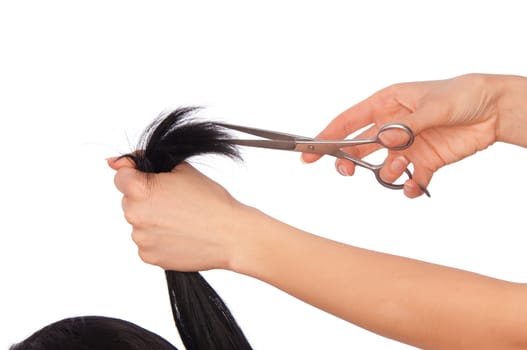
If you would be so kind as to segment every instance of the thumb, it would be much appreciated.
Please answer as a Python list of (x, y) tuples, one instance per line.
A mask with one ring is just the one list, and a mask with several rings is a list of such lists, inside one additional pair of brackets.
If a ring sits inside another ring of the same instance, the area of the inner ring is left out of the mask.
[[(430, 107), (424, 107), (414, 112), (398, 118), (390, 120), (390, 124), (395, 123), (401, 124), (408, 127), (413, 135), (416, 136), (427, 129), (438, 126), (442, 126), (443, 122), (435, 109)], [(387, 128), (379, 133), (379, 137), (384, 146), (394, 149), (397, 149), (397, 147), (408, 144), (410, 135), (408, 131), (403, 129), (399, 129), (395, 127)]]
[(122, 168), (135, 168), (135, 164), (130, 158), (126, 157), (111, 157), (106, 159), (107, 162), (110, 167), (116, 171)]
[(431, 104), (426, 104), (412, 113), (408, 114), (404, 116), (398, 120), (394, 120), (394, 122), (398, 122), (405, 125), (409, 127), (416, 136), (427, 129), (438, 126), (442, 126), (445, 122), (445, 121), (439, 110)]

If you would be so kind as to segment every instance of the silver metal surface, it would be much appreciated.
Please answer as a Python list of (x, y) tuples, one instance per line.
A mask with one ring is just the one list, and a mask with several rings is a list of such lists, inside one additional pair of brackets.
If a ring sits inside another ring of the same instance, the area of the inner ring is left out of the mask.
[[(380, 172), (384, 164), (372, 164), (360, 159), (354, 157), (342, 150), (343, 148), (361, 145), (372, 144), (376, 144), (388, 150), (402, 150), (406, 149), (412, 145), (415, 139), (413, 132), (408, 126), (398, 123), (389, 123), (384, 125), (379, 129), (374, 137), (370, 138), (335, 140), (323, 140), (291, 134), (224, 123), (215, 123), (215, 124), (226, 128), (261, 137), (266, 139), (226, 139), (224, 140), (237, 145), (281, 150), (328, 155), (351, 161), (356, 165), (370, 170), (374, 173), (375, 177), (380, 184), (387, 188), (394, 189), (403, 189), (404, 185), (387, 182), (381, 178)], [(400, 130), (407, 134), (407, 139), (404, 143), (395, 145), (388, 145), (382, 141), (382, 134), (391, 130)], [(424, 186), (419, 185), (419, 188), (430, 198), (430, 194)], [(405, 173), (410, 180), (413, 174), (406, 168)]]

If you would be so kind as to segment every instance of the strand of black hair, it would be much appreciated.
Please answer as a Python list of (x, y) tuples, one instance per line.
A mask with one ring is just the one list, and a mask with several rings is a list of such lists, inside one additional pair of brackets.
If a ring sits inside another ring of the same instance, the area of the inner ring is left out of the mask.
[[(173, 316), (182, 341), (187, 350), (250, 350), (251, 346), (226, 305), (215, 291), (198, 272), (182, 272), (167, 270), (165, 272)], [(154, 173), (169, 172), (180, 163), (193, 156), (212, 153), (223, 155), (236, 159), (241, 159), (239, 152), (235, 145), (227, 141), (231, 136), (224, 128), (212, 122), (195, 120), (191, 116), (200, 108), (194, 107), (181, 107), (164, 116), (160, 116), (146, 128), (142, 135), (136, 151), (122, 156), (132, 159), (137, 169), (146, 173)]]

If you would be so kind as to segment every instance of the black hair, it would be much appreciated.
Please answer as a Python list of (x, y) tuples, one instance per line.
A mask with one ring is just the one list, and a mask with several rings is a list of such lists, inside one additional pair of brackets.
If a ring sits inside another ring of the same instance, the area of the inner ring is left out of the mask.
[[(174, 319), (182, 340), (187, 350), (250, 350), (251, 347), (231, 313), (220, 297), (198, 272), (189, 272), (165, 271)], [(240, 155), (235, 145), (227, 141), (230, 136), (224, 128), (212, 122), (199, 121), (191, 117), (198, 107), (182, 107), (158, 118), (146, 128), (142, 135), (136, 151), (123, 156), (133, 160), (137, 169), (146, 173), (170, 172), (174, 167), (190, 157), (207, 153), (214, 153), (240, 159)]]
[(223, 127), (209, 121), (201, 121), (193, 118), (193, 114), (201, 108), (197, 107), (181, 107), (157, 118), (144, 130), (139, 140), (136, 152), (121, 156), (133, 160), (137, 169), (147, 173), (154, 173), (169, 172), (176, 166), (188, 158), (199, 155), (209, 153), (221, 154), (236, 159), (242, 159), (236, 146), (226, 141), (232, 137)]
[[(182, 341), (187, 350), (251, 350), (250, 345), (226, 305), (214, 290), (199, 273), (165, 271), (173, 316)], [(133, 160), (137, 169), (147, 173), (169, 172), (178, 164), (190, 157), (207, 153), (215, 153), (241, 159), (236, 146), (228, 142), (229, 135), (222, 127), (211, 122), (198, 121), (191, 118), (197, 107), (187, 107), (178, 109), (158, 118), (146, 128), (141, 137), (136, 151), (122, 156)], [(38, 331), (21, 343), (13, 345), (9, 350), (178, 350), (165, 340), (153, 333), (129, 322), (117, 319), (94, 316), (65, 319), (49, 325)]]
[(120, 319), (100, 316), (85, 316), (79, 317), (67, 318), (48, 325), (33, 334), (25, 340), (10, 347), (10, 350), (178, 350), (162, 337), (135, 324)]

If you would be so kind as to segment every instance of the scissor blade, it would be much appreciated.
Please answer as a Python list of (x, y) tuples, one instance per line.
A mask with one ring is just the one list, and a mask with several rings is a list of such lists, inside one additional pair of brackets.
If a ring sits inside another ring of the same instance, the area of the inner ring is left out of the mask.
[(216, 125), (230, 129), (265, 138), (273, 140), (282, 140), (286, 141), (291, 140), (289, 141), (296, 140), (309, 140), (312, 139), (307, 137), (285, 133), (268, 130), (261, 129), (249, 127), (230, 124), (218, 122), (215, 122)]
[(254, 147), (270, 149), (282, 150), (286, 150), (291, 151), (295, 150), (296, 145), (296, 141), (278, 140), (255, 140), (233, 139), (227, 139), (223, 141), (225, 141), (236, 145)]

